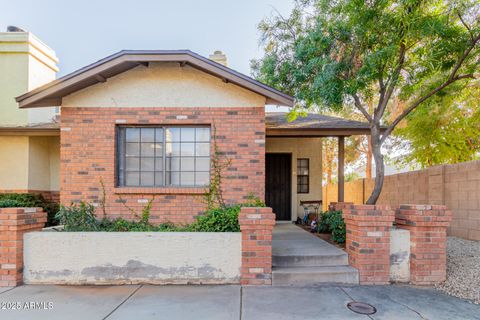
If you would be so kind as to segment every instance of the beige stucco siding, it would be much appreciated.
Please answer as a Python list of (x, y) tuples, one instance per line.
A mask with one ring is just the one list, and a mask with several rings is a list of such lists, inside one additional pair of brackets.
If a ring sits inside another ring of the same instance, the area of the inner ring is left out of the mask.
[(220, 79), (188, 66), (181, 67), (178, 63), (150, 63), (148, 67), (142, 65), (113, 77), (104, 82), (86, 88), (63, 98), (62, 107), (181, 107), (185, 108), (192, 107), (253, 107), (264, 106), (266, 101), (264, 97), (231, 83), (225, 83)]
[(23, 190), (28, 189), (28, 170), (29, 148), (29, 138), (20, 136), (0, 136), (0, 190)]
[[(292, 153), (292, 221), (296, 220), (299, 217), (303, 217), (303, 209), (300, 205), (300, 201), (311, 200), (322, 200), (322, 138), (266, 138), (266, 153)], [(310, 167), (309, 178), (310, 182), (309, 189), (309, 193), (305, 194), (297, 194), (297, 158), (308, 158)]]
[(39, 137), (17, 136), (0, 136), (0, 170), (0, 190), (24, 190), (59, 191), (59, 164), (60, 160), (59, 143), (59, 137)]

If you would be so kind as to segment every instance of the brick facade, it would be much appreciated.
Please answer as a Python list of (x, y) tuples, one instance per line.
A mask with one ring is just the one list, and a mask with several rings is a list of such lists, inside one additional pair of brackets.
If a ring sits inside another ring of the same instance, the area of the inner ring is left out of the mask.
[(241, 285), (272, 285), (272, 233), (275, 222), (275, 216), (271, 208), (265, 207), (255, 208), (243, 207), (239, 215), (239, 221), (242, 234), (242, 258)]
[(346, 226), (346, 248), (349, 258), (349, 264), (358, 269), (360, 284), (384, 284), (389, 283), (390, 275), (390, 232), (394, 219), (395, 211), (388, 206), (384, 205), (356, 205), (344, 203), (339, 203), (334, 206), (335, 210), (342, 210)]
[(216, 127), (216, 138), (218, 149), (231, 160), (231, 165), (223, 174), (224, 199), (229, 203), (242, 202), (250, 192), (261, 198), (264, 197), (265, 147), (264, 107), (218, 108), (79, 108), (68, 107), (62, 109), (61, 134), (61, 171), (60, 175), (61, 195), (61, 203), (67, 205), (73, 202), (86, 201), (99, 204), (102, 198), (100, 179), (104, 181), (106, 196), (105, 208), (111, 218), (121, 217), (132, 217), (130, 210), (120, 202), (125, 201), (127, 206), (139, 212), (148, 200), (155, 196), (150, 220), (155, 223), (169, 222), (181, 224), (193, 222), (195, 216), (205, 210), (202, 201), (203, 188), (116, 188), (115, 183), (115, 129), (117, 125), (210, 125)]
[(47, 214), (40, 208), (1, 208), (0, 213), (0, 286), (16, 286), (22, 284), (23, 278), (23, 234), (30, 231), (37, 231), (43, 228), (47, 220)]
[(411, 245), (410, 268), (410, 276), (412, 284), (423, 285), (431, 285), (445, 281), (446, 277), (446, 231), (452, 219), (452, 213), (444, 205), (401, 205), (396, 211), (395, 221), (398, 227), (406, 229), (410, 231)]

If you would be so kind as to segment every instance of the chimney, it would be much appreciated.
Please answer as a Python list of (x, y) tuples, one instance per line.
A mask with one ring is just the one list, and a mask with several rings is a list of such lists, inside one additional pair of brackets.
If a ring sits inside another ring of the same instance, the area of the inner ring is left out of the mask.
[(215, 50), (214, 53), (209, 55), (209, 59), (213, 61), (223, 65), (227, 67), (228, 66), (227, 57), (221, 50)]
[(48, 122), (55, 116), (55, 106), (48, 108), (34, 108), (26, 110), (19, 108), (14, 98), (38, 87), (55, 80), (58, 69), (58, 59), (54, 51), (33, 34), (21, 28), (14, 26), (8, 26), (6, 32), (0, 32), (0, 64), (2, 67), (0, 74), (0, 126), (22, 126), (35, 123)]

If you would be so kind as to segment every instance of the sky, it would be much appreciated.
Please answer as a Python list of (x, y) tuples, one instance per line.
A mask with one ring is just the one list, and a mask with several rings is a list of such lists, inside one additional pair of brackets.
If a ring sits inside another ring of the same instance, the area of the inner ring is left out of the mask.
[(287, 15), (293, 7), (293, 0), (173, 0), (168, 1), (156, 0), (95, 0), (74, 1), (68, 0), (0, 0), (0, 31), (5, 31), (8, 25), (15, 25), (33, 33), (54, 50), (60, 60), (58, 76), (62, 76), (123, 49), (189, 49), (206, 57), (215, 50), (221, 50), (227, 55), (230, 67), (240, 72), (250, 75), (250, 60), (262, 56), (257, 26), (260, 21), (277, 10), (283, 15)]

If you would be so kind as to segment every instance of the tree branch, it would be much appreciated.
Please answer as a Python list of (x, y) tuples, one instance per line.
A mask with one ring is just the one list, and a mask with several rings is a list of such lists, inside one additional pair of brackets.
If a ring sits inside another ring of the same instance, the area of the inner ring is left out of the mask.
[(357, 94), (353, 94), (352, 96), (353, 96), (356, 108), (359, 109), (366, 119), (371, 123), (373, 120), (372, 118), (365, 108), (363, 107), (361, 102), (360, 99)]
[(474, 74), (470, 74), (456, 75), (461, 66), (475, 46), (480, 39), (480, 33), (476, 37), (472, 37), (472, 40), (470, 46), (464, 50), (464, 52), (455, 65), (446, 81), (442, 84), (429, 92), (425, 95), (417, 100), (400, 114), (387, 128), (383, 133), (379, 143), (383, 144), (386, 139), (392, 132), (397, 125), (411, 112), (419, 105), (428, 99), (435, 94), (456, 81), (463, 79), (471, 78), (475, 79)]
[(449, 79), (441, 85), (432, 90), (424, 96), (417, 100), (410, 106), (401, 113), (387, 128), (383, 133), (379, 143), (383, 143), (393, 130), (398, 124), (402, 120), (412, 111), (419, 105), (428, 99), (435, 94), (456, 81), (463, 79), (470, 78), (475, 78), (473, 74), (466, 74), (464, 75), (455, 76), (453, 79)]
[(389, 82), (388, 87), (384, 93), (383, 99), (379, 100), (378, 106), (374, 112), (374, 119), (380, 119), (382, 118), (389, 100), (395, 88), (401, 71), (403, 67), (405, 61), (406, 47), (404, 41), (402, 40), (399, 50), (398, 57), (398, 62), (396, 67), (392, 75), (390, 83)]

